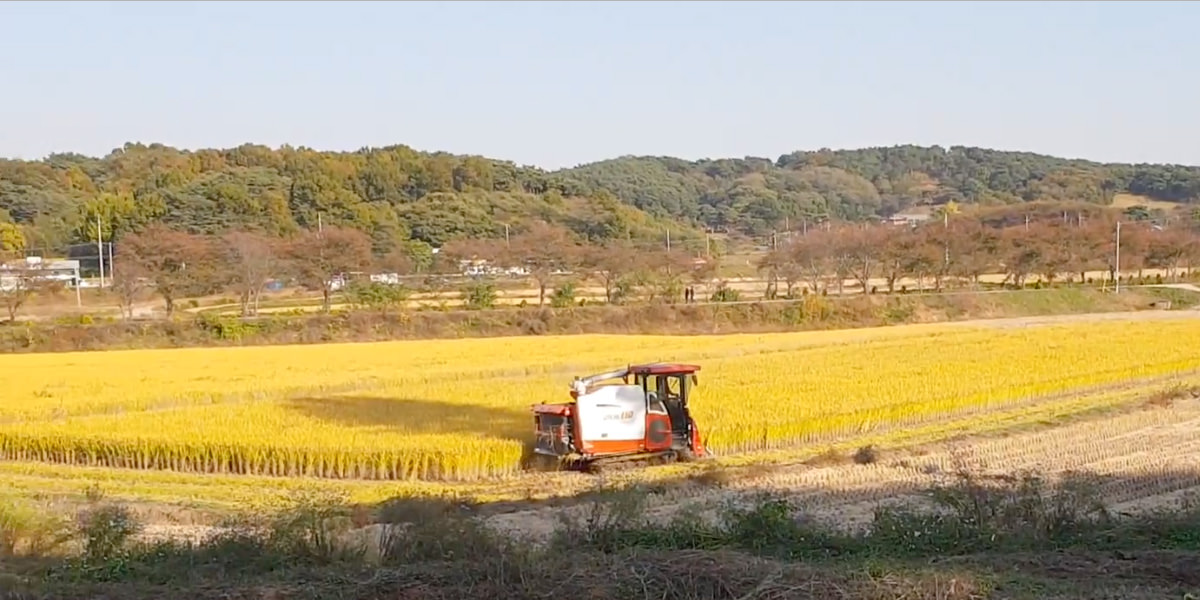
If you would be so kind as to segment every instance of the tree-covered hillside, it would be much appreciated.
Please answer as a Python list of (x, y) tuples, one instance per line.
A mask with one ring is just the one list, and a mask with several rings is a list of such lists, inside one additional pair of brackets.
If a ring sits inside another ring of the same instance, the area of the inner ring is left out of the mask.
[(350, 226), (369, 233), (376, 253), (383, 255), (412, 240), (437, 247), (454, 238), (498, 237), (518, 233), (537, 220), (565, 226), (587, 239), (662, 237), (669, 226), (677, 239), (701, 234), (680, 224), (653, 219), (601, 190), (583, 194), (572, 183), (541, 170), (480, 157), (418, 152), (402, 145), (344, 153), (285, 147), (277, 150), (254, 144), (219, 150), (184, 151), (161, 145), (128, 144), (102, 158), (60, 153), (41, 161), (0, 160), (0, 222), (18, 225), (26, 248), (57, 249), (72, 243), (95, 241), (97, 215), (106, 240), (118, 240), (152, 221), (197, 234), (217, 233), (232, 228), (247, 228), (281, 236), (320, 226)]
[(623, 157), (552, 172), (482, 157), (420, 152), (401, 145), (339, 153), (287, 147), (276, 149), (247, 144), (235, 148), (185, 151), (161, 145), (128, 144), (101, 158), (59, 153), (41, 161), (0, 160), (0, 234), (4, 244), (49, 249), (95, 240), (97, 215), (106, 240), (118, 239), (152, 221), (195, 233), (215, 233), (231, 228), (253, 228), (281, 236), (321, 224), (350, 226), (368, 232), (379, 255), (414, 241), (435, 246), (456, 238), (500, 237), (540, 220), (563, 226), (595, 242), (621, 238), (660, 239), (669, 227), (673, 240), (696, 239), (703, 227), (758, 236), (802, 220), (860, 220), (889, 215), (913, 206), (946, 203), (997, 205), (1036, 201), (1067, 201), (1106, 204), (1121, 192), (1181, 203), (1200, 201), (1200, 168), (1170, 165), (1120, 165), (984, 149), (904, 146), (855, 150), (799, 152), (780, 157), (689, 161), (666, 157)]
[(993, 205), (1035, 201), (1110, 204), (1117, 193), (1129, 193), (1157, 200), (1185, 203), (1200, 201), (1200, 166), (1107, 164), (1027, 153), (964, 147), (921, 147), (912, 145), (854, 150), (798, 152), (783, 156), (774, 162), (765, 158), (723, 159), (690, 162), (668, 157), (624, 157), (581, 166), (559, 174), (581, 183), (583, 190), (609, 190), (622, 200), (654, 215), (683, 219), (716, 228), (760, 234), (782, 227), (786, 220), (853, 220), (890, 215), (916, 205), (947, 203)]

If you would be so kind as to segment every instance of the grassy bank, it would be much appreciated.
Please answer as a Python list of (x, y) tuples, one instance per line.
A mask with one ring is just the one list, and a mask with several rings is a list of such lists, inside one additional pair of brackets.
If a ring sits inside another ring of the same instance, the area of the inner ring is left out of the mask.
[(664, 522), (644, 518), (641, 503), (650, 490), (598, 493), (583, 517), (564, 521), (545, 544), (500, 535), (473, 517), (473, 507), (447, 502), (392, 502), (367, 515), (316, 498), (285, 511), (241, 522), (213, 536), (188, 542), (139, 540), (140, 523), (122, 506), (98, 498), (73, 521), (55, 519), (9, 504), (0, 513), (0, 585), (11, 598), (280, 598), (430, 599), (480, 597), (533, 599), (546, 597), (708, 599), (787, 598), (899, 599), (1038, 598), (1180, 598), (1200, 587), (1200, 511), (1191, 503), (1130, 516), (1114, 514), (1085, 478), (1050, 483), (1030, 473), (999, 481), (958, 472), (928, 491), (928, 507), (896, 506), (878, 509), (870, 526), (853, 532), (825, 528), (806, 518), (803, 507), (766, 491), (747, 504), (727, 507), (711, 520), (683, 512)]
[(1169, 300), (1172, 310), (1195, 306), (1199, 295), (1189, 291), (1152, 287), (1128, 288), (1119, 295), (1083, 287), (1003, 292), (912, 295), (866, 295), (842, 298), (811, 295), (795, 301), (685, 305), (589, 306), (565, 308), (518, 308), (483, 310), (427, 310), (384, 313), (364, 310), (337, 312), (326, 315), (276, 315), (247, 319), (209, 315), (181, 315), (172, 320), (135, 321), (78, 319), (53, 322), (25, 322), (0, 327), (0, 352), (39, 352), (236, 345), (254, 345), (590, 333), (667, 334), (698, 334), (833, 329), (971, 319), (1156, 309)]

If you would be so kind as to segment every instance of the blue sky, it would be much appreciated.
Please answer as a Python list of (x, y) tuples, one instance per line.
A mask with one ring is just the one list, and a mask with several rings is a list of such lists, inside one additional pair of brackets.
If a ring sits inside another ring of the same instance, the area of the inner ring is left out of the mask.
[(1200, 4), (1179, 2), (818, 3), (814, 2), (499, 2), (27, 3), (0, 2), (0, 156), (33, 158), (65, 150), (100, 156), (128, 141), (159, 142), (188, 148), (233, 146), (245, 142), (342, 150), (401, 143), (420, 149), (480, 154), (553, 169), (626, 154), (663, 154), (691, 158), (753, 155), (773, 158), (794, 150), (908, 143), (982, 146), (1115, 161), (1200, 163)]

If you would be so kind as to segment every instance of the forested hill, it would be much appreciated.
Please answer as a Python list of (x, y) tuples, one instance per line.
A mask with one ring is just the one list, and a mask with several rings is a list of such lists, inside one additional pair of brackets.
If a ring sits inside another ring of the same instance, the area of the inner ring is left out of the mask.
[(376, 253), (385, 254), (411, 239), (436, 247), (453, 238), (497, 237), (519, 232), (534, 219), (565, 226), (590, 239), (659, 237), (669, 226), (673, 237), (701, 237), (700, 231), (675, 222), (657, 220), (601, 191), (583, 194), (577, 186), (543, 170), (480, 157), (419, 152), (402, 145), (351, 152), (321, 152), (305, 148), (272, 148), (246, 144), (235, 148), (184, 151), (161, 145), (128, 144), (102, 158), (60, 153), (41, 161), (0, 160), (0, 220), (20, 224), (27, 248), (61, 248), (69, 243), (95, 241), (97, 214), (106, 240), (112, 240), (155, 220), (194, 233), (211, 233), (238, 226), (283, 235), (322, 224), (350, 226), (370, 233)]
[[(52, 248), (95, 239), (95, 221), (98, 214), (108, 240), (156, 219), (193, 232), (213, 232), (230, 227), (252, 227), (279, 234), (324, 224), (353, 226), (369, 232), (379, 253), (412, 239), (436, 246), (456, 237), (501, 236), (536, 219), (559, 224), (597, 241), (617, 237), (660, 238), (668, 227), (673, 239), (695, 238), (702, 227), (753, 234), (765, 234), (790, 219), (861, 219), (888, 215), (915, 205), (947, 202), (993, 204), (1045, 200), (1109, 203), (1121, 191), (1178, 203), (1200, 201), (1200, 168), (1169, 165), (1119, 165), (983, 149), (904, 146), (840, 151), (797, 152), (776, 159), (752, 158), (688, 161), (664, 157), (623, 157), (551, 172), (482, 157), (419, 152), (402, 145), (341, 153), (247, 145), (229, 149), (184, 151), (161, 145), (128, 144), (102, 158), (59, 153), (41, 161), (0, 160), (0, 222), (16, 223), (27, 248)], [(6, 240), (16, 239), (9, 224)]]
[(912, 145), (854, 150), (797, 152), (773, 160), (762, 158), (704, 160), (691, 162), (669, 157), (624, 157), (585, 165), (559, 173), (583, 184), (583, 190), (605, 189), (650, 214), (684, 218), (713, 227), (762, 234), (780, 226), (784, 219), (859, 219), (890, 215), (916, 205), (940, 204), (951, 201), (961, 204), (1009, 204), (1029, 201), (1111, 203), (1117, 192), (1144, 196), (1154, 200), (1184, 203), (1200, 201), (1200, 166), (1108, 164), (1028, 153), (965, 147), (921, 147)]

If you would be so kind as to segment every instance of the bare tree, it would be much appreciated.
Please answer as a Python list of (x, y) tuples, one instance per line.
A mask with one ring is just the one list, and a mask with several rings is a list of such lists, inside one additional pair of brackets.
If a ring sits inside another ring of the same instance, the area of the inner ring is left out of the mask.
[(1155, 231), (1149, 237), (1146, 250), (1146, 263), (1153, 268), (1165, 270), (1169, 279), (1175, 279), (1181, 267), (1183, 267), (1191, 251), (1190, 245), (1194, 242), (1194, 236), (1185, 230), (1179, 229), (1170, 229), (1161, 231)]
[(831, 241), (833, 237), (832, 232), (817, 230), (796, 239), (790, 245), (789, 251), (783, 264), (785, 270), (794, 268), (801, 278), (805, 280), (807, 287), (815, 293), (821, 292), (823, 280), (832, 267), (832, 252)]
[(5, 306), (8, 316), (9, 322), (15, 322), (18, 311), (40, 289), (46, 285), (39, 277), (38, 268), (25, 262), (17, 251), (0, 251), (0, 300)]
[[(1151, 231), (1147, 223), (1122, 223), (1120, 242), (1121, 246), (1121, 272), (1126, 273), (1135, 273), (1140, 279), (1147, 264), (1147, 257)], [(1109, 230), (1109, 237), (1115, 240), (1115, 226)]]
[(1019, 288), (1023, 287), (1028, 276), (1040, 268), (1043, 254), (1042, 249), (1034, 237), (1022, 228), (1018, 227), (1011, 227), (1003, 230), (1003, 254), (1006, 273), (1006, 280), (1011, 280), (1014, 285)]
[(787, 260), (787, 252), (789, 249), (786, 244), (783, 248), (776, 247), (771, 249), (759, 258), (756, 262), (756, 270), (761, 274), (765, 274), (767, 281), (767, 286), (763, 296), (768, 300), (775, 299), (777, 292), (777, 284), (781, 273)]
[(909, 228), (902, 228), (894, 227), (889, 229), (883, 237), (880, 262), (882, 275), (886, 281), (889, 294), (894, 293), (897, 281), (909, 274), (910, 258), (914, 253), (919, 241), (917, 235)]
[(839, 296), (844, 294), (845, 281), (852, 277), (857, 259), (853, 251), (851, 240), (853, 226), (849, 225), (830, 231), (831, 237), (829, 251), (832, 278)]
[(667, 250), (663, 249), (642, 254), (643, 260), (638, 262), (643, 266), (642, 275), (642, 281), (649, 301), (661, 300), (670, 303), (676, 302), (683, 293), (683, 283), (685, 276), (690, 275), (694, 265), (693, 259), (689, 253), (677, 249)]
[(402, 276), (413, 274), (418, 270), (418, 265), (404, 248), (396, 248), (391, 251), (379, 259), (377, 267), (387, 272)]
[(288, 259), (290, 268), (302, 285), (308, 289), (321, 291), (324, 311), (329, 312), (336, 277), (366, 268), (371, 264), (371, 240), (365, 233), (354, 229), (330, 226), (320, 231), (307, 231), (295, 238), (286, 248), (285, 255)]
[(1068, 271), (1071, 267), (1072, 256), (1068, 245), (1070, 241), (1065, 232), (1063, 226), (1053, 223), (1041, 222), (1034, 225), (1027, 231), (1023, 231), (1024, 244), (1035, 249), (1039, 257), (1036, 264), (1036, 270), (1043, 280), (1051, 284), (1062, 274)]
[(116, 295), (123, 317), (127, 319), (133, 318), (133, 307), (144, 291), (150, 288), (153, 282), (149, 280), (141, 262), (123, 249), (115, 254), (112, 274), (110, 291)]
[(581, 266), (592, 274), (603, 285), (606, 303), (613, 303), (619, 300), (621, 289), (628, 278), (637, 271), (639, 254), (633, 247), (623, 240), (617, 240), (601, 245), (592, 245), (585, 248), (581, 254)]
[(283, 266), (276, 240), (256, 232), (244, 230), (235, 230), (225, 233), (222, 237), (225, 261), (229, 269), (231, 286), (238, 295), (243, 316), (257, 315), (260, 297), (268, 281), (273, 277), (278, 275)]
[(1183, 266), (1192, 272), (1200, 263), (1200, 230), (1193, 232), (1189, 232), (1190, 236), (1188, 242), (1184, 245)]
[(980, 277), (997, 267), (1000, 250), (1000, 236), (998, 231), (984, 226), (976, 220), (958, 219), (951, 226), (948, 244), (951, 276), (969, 281), (973, 287), (978, 287)]
[(943, 289), (945, 282), (951, 271), (951, 265), (949, 259), (949, 245), (952, 234), (942, 222), (936, 223), (927, 223), (917, 228), (917, 241), (912, 258), (912, 264), (919, 280), (923, 282), (926, 277), (932, 277), (934, 281), (934, 289), (939, 292)]
[(522, 267), (528, 270), (538, 289), (538, 305), (542, 306), (545, 302), (546, 292), (552, 284), (556, 272), (569, 270), (580, 264), (581, 253), (577, 241), (569, 230), (537, 220), (527, 230), (512, 237), (504, 252), (504, 261), (515, 267)]
[(886, 243), (886, 230), (880, 227), (846, 229), (841, 231), (840, 242), (849, 258), (849, 272), (860, 285), (864, 294), (871, 292), (869, 281), (878, 270)]
[(1082, 225), (1078, 224), (1068, 227), (1065, 233), (1072, 239), (1071, 248), (1074, 256), (1072, 262), (1072, 269), (1078, 273), (1080, 282), (1086, 282), (1086, 272), (1092, 270), (1105, 270), (1110, 267), (1111, 255), (1107, 254), (1111, 249), (1111, 238), (1114, 233), (1115, 222), (1109, 223), (1104, 219), (1096, 219)]
[(123, 269), (136, 274), (140, 273), (152, 282), (155, 290), (164, 299), (167, 316), (173, 314), (177, 300), (190, 295), (200, 295), (217, 291), (223, 284), (227, 274), (223, 267), (219, 247), (209, 238), (171, 229), (162, 224), (154, 223), (139, 231), (127, 235), (122, 238), (122, 251), (127, 260)]

